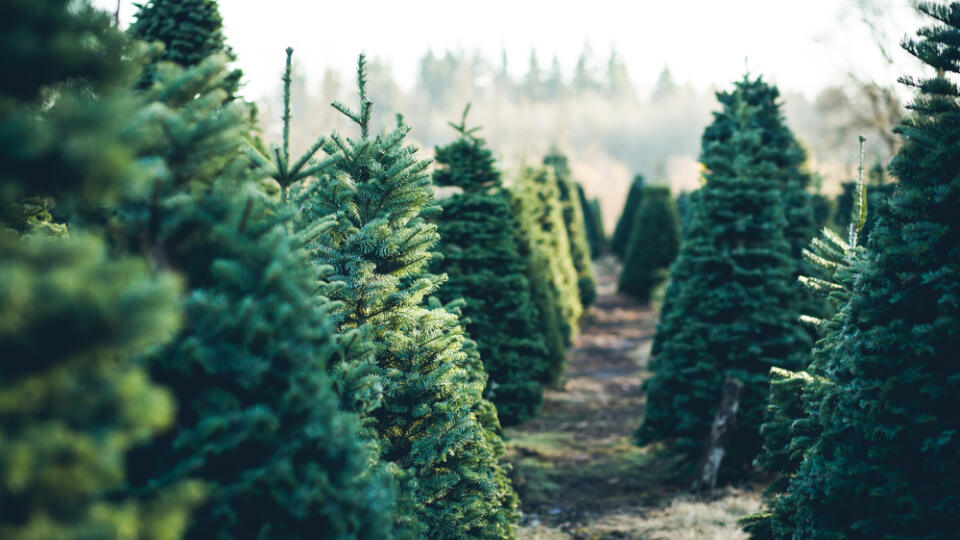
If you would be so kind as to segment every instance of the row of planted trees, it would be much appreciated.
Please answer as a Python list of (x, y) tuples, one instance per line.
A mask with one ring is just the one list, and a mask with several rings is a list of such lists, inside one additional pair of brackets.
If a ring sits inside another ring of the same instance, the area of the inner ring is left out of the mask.
[[(525, 168), (508, 191), (484, 142), (461, 121), (458, 141), (437, 150), (435, 172), (404, 139), (410, 129), (399, 116), (396, 127), (381, 133), (372, 126), (363, 56), (358, 65), (359, 106), (332, 105), (356, 124), (356, 134), (321, 136), (302, 157), (289, 155), (291, 50), (287, 51), (282, 142), (269, 148), (258, 138), (254, 109), (238, 95), (240, 72), (232, 68), (215, 0), (156, 0), (144, 4), (128, 34), (120, 33), (105, 14), (66, 0), (8, 2), (0, 11), (0, 55), (12, 76), (0, 83), (0, 363), (0, 538), (511, 538), (519, 513), (503, 456), (501, 423), (517, 423), (535, 414), (545, 386), (558, 381), (582, 312), (595, 298), (587, 230), (598, 247), (596, 203), (588, 203), (560, 152), (550, 153), (542, 166)], [(434, 185), (460, 188), (449, 198), (434, 200)]]
[[(748, 76), (718, 96), (722, 107), (704, 133), (701, 160), (705, 168), (705, 184), (686, 199), (679, 255), (672, 266), (652, 351), (652, 376), (645, 384), (649, 404), (638, 436), (641, 443), (665, 442), (703, 487), (704, 472), (714, 467), (708, 483), (746, 480), (757, 467), (777, 478), (768, 491), (768, 509), (742, 521), (752, 538), (949, 538), (956, 535), (960, 504), (952, 479), (960, 468), (960, 300), (960, 187), (957, 142), (960, 132), (956, 61), (960, 48), (960, 3), (920, 5), (935, 22), (904, 43), (905, 50), (933, 69), (928, 77), (901, 79), (918, 91), (908, 118), (896, 129), (904, 143), (889, 169), (898, 182), (884, 185), (868, 197), (861, 184), (840, 199), (849, 224), (842, 237), (828, 229), (813, 238), (823, 219), (822, 205), (807, 190), (809, 175), (802, 170), (803, 153), (782, 120), (776, 88)], [(622, 286), (631, 286), (629, 244), (619, 227), (613, 244), (626, 258)]]

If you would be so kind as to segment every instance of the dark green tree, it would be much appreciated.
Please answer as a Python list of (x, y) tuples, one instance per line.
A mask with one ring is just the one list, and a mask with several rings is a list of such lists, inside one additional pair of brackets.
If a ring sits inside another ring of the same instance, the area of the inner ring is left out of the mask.
[(532, 416), (542, 401), (543, 386), (548, 378), (547, 350), (537, 327), (538, 312), (531, 299), (525, 264), (519, 252), (516, 221), (510, 207), (509, 195), (504, 189), (491, 152), (475, 133), (478, 128), (466, 129), (466, 110), (462, 122), (452, 126), (462, 135), (457, 141), (436, 149), (433, 179), (435, 185), (460, 187), (463, 191), (440, 201), (443, 212), (437, 221), (440, 240), (436, 248), (441, 257), (432, 264), (435, 272), (447, 274), (448, 280), (436, 295), (446, 303), (462, 297), (466, 302), (463, 311), (466, 330), (477, 342), (481, 359), (490, 379), (485, 392), (486, 397), (494, 402), (503, 425), (516, 424)]
[(170, 344), (147, 358), (151, 374), (170, 388), (180, 404), (172, 431), (129, 454), (131, 481), (138, 492), (148, 494), (187, 477), (201, 479), (209, 489), (206, 502), (194, 513), (186, 538), (306, 538), (321, 534), (338, 539), (391, 537), (394, 495), (391, 475), (377, 460), (376, 448), (362, 437), (360, 418), (340, 409), (340, 398), (332, 388), (326, 367), (344, 352), (335, 330), (337, 305), (323, 297), (334, 285), (314, 262), (308, 246), (314, 235), (329, 234), (330, 219), (308, 231), (293, 233), (294, 212), (267, 173), (248, 158), (251, 126), (248, 105), (230, 100), (221, 83), (230, 76), (224, 55), (215, 55), (186, 70), (169, 62), (154, 65), (156, 80), (147, 93), (164, 137), (152, 150), (168, 165), (154, 180), (149, 198), (129, 200), (122, 213), (122, 223), (155, 265), (180, 271), (190, 292), (184, 303), (185, 327)]
[(112, 28), (109, 18), (86, 5), (62, 0), (6, 1), (0, 9), (0, 62), (15, 75), (0, 80), (0, 209), (0, 362), (0, 537), (33, 540), (56, 538), (159, 539), (179, 536), (192, 506), (204, 495), (196, 483), (180, 483), (152, 497), (135, 498), (126, 493), (124, 456), (132, 445), (148, 440), (170, 425), (175, 405), (170, 393), (152, 382), (134, 360), (168, 341), (181, 324), (181, 285), (170, 272), (150, 272), (144, 258), (111, 254), (101, 230), (79, 220), (52, 224), (49, 209), (52, 197), (73, 216), (95, 212), (101, 202), (110, 202), (148, 186), (147, 165), (137, 157), (145, 142), (138, 100), (123, 88), (131, 71), (130, 52), (122, 35)]
[(666, 281), (669, 267), (676, 257), (679, 244), (678, 217), (675, 204), (668, 187), (662, 186), (645, 186), (641, 205), (637, 212), (633, 229), (627, 246), (619, 281), (619, 291), (632, 296), (643, 302), (648, 302), (654, 288)]
[(602, 219), (600, 204), (598, 199), (594, 198), (588, 200), (581, 184), (577, 183), (576, 187), (584, 219), (591, 258), (595, 259), (606, 253), (607, 245), (607, 241)]
[(786, 224), (778, 184), (770, 180), (777, 172), (777, 164), (769, 160), (757, 118), (760, 110), (750, 105), (741, 91), (731, 92), (717, 120), (735, 127), (727, 136), (720, 139), (705, 135), (701, 159), (706, 167), (706, 185), (691, 196), (688, 225), (672, 273), (654, 343), (653, 377), (645, 384), (648, 395), (647, 413), (639, 434), (640, 442), (667, 441), (692, 464), (699, 456), (721, 397), (722, 384), (727, 376), (745, 383), (735, 428), (731, 433), (720, 471), (721, 479), (742, 478), (761, 447), (759, 431), (767, 396), (767, 374), (771, 367), (802, 368), (807, 346), (806, 334), (799, 322), (799, 314), (787, 306), (793, 292), (793, 263), (789, 245), (782, 233)]
[(902, 81), (918, 90), (909, 115), (896, 130), (906, 140), (890, 166), (899, 186), (886, 206), (880, 208), (862, 262), (855, 267), (851, 297), (841, 312), (842, 326), (823, 365), (831, 381), (807, 409), (819, 425), (820, 435), (805, 454), (785, 493), (773, 506), (772, 536), (780, 538), (951, 538), (960, 525), (954, 475), (960, 466), (960, 415), (960, 376), (955, 362), (960, 345), (960, 304), (956, 301), (960, 279), (960, 229), (957, 225), (960, 180), (955, 173), (960, 139), (960, 90), (951, 78), (958, 70), (955, 59), (960, 52), (960, 3), (920, 5), (921, 12), (936, 21), (918, 32), (919, 39), (906, 40), (903, 48), (933, 69), (928, 78), (903, 77)]
[[(226, 54), (230, 61), (235, 61), (236, 57), (231, 47), (227, 44), (223, 30), (223, 23), (217, 0), (148, 0), (142, 4), (135, 4), (138, 9), (135, 20), (128, 31), (134, 38), (149, 42), (157, 41), (164, 44), (163, 52), (157, 60), (173, 62), (183, 67), (189, 67), (199, 64), (209, 56), (221, 53)], [(242, 73), (239, 69), (232, 69), (223, 82), (223, 88), (233, 95), (238, 90)], [(146, 75), (148, 79), (153, 77), (151, 68), (147, 68)]]
[(544, 159), (544, 165), (552, 169), (556, 178), (562, 209), (564, 223), (566, 227), (568, 240), (570, 244), (569, 249), (577, 276), (580, 303), (585, 310), (596, 300), (596, 286), (593, 274), (590, 246), (587, 237), (587, 231), (584, 214), (577, 193), (577, 183), (573, 180), (566, 156), (557, 149), (553, 149)]
[(495, 417), (480, 414), (488, 406), (482, 396), (485, 382), (465, 351), (465, 336), (457, 315), (439, 306), (425, 307), (425, 299), (440, 287), (445, 277), (429, 274), (428, 268), (438, 236), (435, 225), (429, 223), (436, 208), (426, 162), (416, 159), (416, 149), (404, 142), (409, 129), (399, 117), (396, 129), (382, 134), (371, 134), (369, 126), (373, 104), (367, 100), (365, 60), (361, 55), (358, 69), (359, 111), (336, 102), (333, 106), (358, 125), (361, 134), (357, 140), (334, 134), (324, 148), (328, 153), (342, 156), (331, 173), (302, 181), (297, 189), (317, 188), (305, 203), (307, 223), (333, 218), (335, 223), (328, 233), (317, 236), (317, 260), (333, 269), (332, 279), (343, 284), (331, 292), (331, 296), (342, 303), (342, 327), (368, 330), (382, 381), (383, 403), (366, 415), (378, 434), (382, 458), (396, 465), (403, 473), (400, 509), (419, 525), (421, 538), (511, 538), (516, 517), (515, 498), (499, 462)]
[(753, 120), (762, 137), (764, 158), (776, 166), (776, 170), (767, 181), (774, 181), (782, 193), (782, 202), (788, 226), (785, 233), (797, 265), (795, 272), (798, 277), (801, 273), (800, 262), (802, 258), (802, 252), (817, 233), (817, 226), (813, 213), (812, 196), (806, 191), (814, 178), (803, 168), (806, 158), (805, 152), (786, 124), (781, 107), (779, 89), (763, 80), (761, 75), (752, 80), (747, 74), (735, 83), (732, 91), (718, 93), (717, 98), (725, 108), (714, 116), (714, 120), (706, 129), (703, 136), (705, 142), (721, 142), (730, 137), (737, 129), (732, 103), (739, 99), (744, 99), (749, 106), (757, 108)]
[(642, 201), (644, 183), (645, 181), (643, 176), (638, 174), (634, 178), (630, 186), (624, 206), (617, 223), (610, 244), (610, 251), (618, 257), (622, 258), (625, 254), (627, 244), (635, 219), (636, 213), (639, 208)]

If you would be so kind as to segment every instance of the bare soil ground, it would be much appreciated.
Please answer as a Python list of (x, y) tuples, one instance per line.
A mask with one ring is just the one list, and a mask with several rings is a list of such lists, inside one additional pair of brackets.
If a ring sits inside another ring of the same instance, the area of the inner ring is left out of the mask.
[(736, 526), (736, 520), (761, 508), (758, 489), (721, 490), (708, 497), (693, 497), (687, 493), (688, 483), (673, 472), (677, 469), (668, 455), (654, 447), (637, 447), (632, 436), (642, 418), (645, 402), (641, 388), (657, 317), (655, 310), (616, 294), (617, 265), (611, 258), (595, 262), (599, 298), (588, 314), (567, 363), (566, 377), (559, 387), (548, 391), (538, 417), (506, 431), (509, 456), (514, 468), (514, 480), (522, 501), (523, 518), (519, 537), (528, 540), (578, 539), (589, 540), (624, 539), (732, 539), (745, 537)]

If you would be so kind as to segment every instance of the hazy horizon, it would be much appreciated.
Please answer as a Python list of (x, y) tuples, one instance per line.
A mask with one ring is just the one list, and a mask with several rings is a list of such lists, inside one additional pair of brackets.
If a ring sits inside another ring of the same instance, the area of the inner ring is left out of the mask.
[[(512, 2), (494, 0), (468, 12), (455, 2), (428, 0), (401, 3), (376, 1), (363, 4), (370, 9), (359, 31), (344, 22), (359, 15), (347, 4), (319, 5), (303, 0), (280, 0), (269, 3), (246, 0), (220, 1), (227, 39), (237, 54), (239, 66), (244, 70), (247, 98), (258, 99), (277, 88), (286, 46), (294, 47), (311, 83), (316, 83), (328, 67), (344, 73), (351, 70), (360, 51), (389, 65), (400, 87), (410, 90), (417, 81), (418, 60), (429, 50), (477, 52), (498, 63), (503, 50), (508, 54), (511, 74), (518, 78), (525, 72), (530, 51), (537, 50), (542, 65), (549, 66), (555, 54), (568, 77), (586, 43), (592, 47), (594, 65), (603, 67), (612, 47), (619, 52), (638, 91), (650, 90), (663, 67), (669, 67), (676, 81), (691, 84), (699, 90), (726, 86), (747, 70), (765, 76), (786, 91), (802, 92), (809, 99), (826, 86), (843, 82), (849, 72), (885, 84), (893, 84), (911, 58), (898, 47), (899, 41), (918, 26), (910, 0), (883, 0), (874, 4), (881, 37), (873, 36), (855, 8), (858, 0), (810, 0), (800, 3), (741, 0), (723, 3), (695, 0), (624, 7), (615, 1), (598, 0), (580, 8), (542, 1)], [(121, 0), (121, 25), (128, 25), (136, 11), (133, 0)], [(117, 6), (116, 0), (93, 0), (94, 5), (112, 12)], [(878, 39), (894, 61), (892, 65), (879, 53)]]

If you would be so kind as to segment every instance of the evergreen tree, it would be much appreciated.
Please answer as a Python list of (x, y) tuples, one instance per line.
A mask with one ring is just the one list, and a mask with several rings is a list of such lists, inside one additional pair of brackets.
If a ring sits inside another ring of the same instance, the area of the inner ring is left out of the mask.
[(612, 253), (618, 257), (623, 258), (629, 238), (631, 232), (636, 219), (636, 213), (642, 203), (643, 189), (645, 180), (643, 176), (638, 174), (634, 178), (630, 186), (624, 206), (615, 228), (610, 244), (610, 249)]
[(453, 126), (461, 135), (460, 140), (436, 149), (433, 179), (435, 185), (461, 187), (462, 192), (440, 201), (443, 211), (437, 222), (440, 239), (438, 250), (442, 258), (434, 263), (435, 271), (448, 275), (448, 282), (436, 293), (440, 299), (448, 302), (462, 297), (466, 302), (463, 311), (466, 331), (475, 338), (483, 364), (491, 379), (484, 394), (495, 403), (501, 421), (506, 425), (515, 424), (533, 415), (542, 401), (543, 384), (548, 378), (548, 362), (542, 337), (537, 330), (537, 310), (530, 297), (530, 286), (525, 273), (525, 264), (519, 253), (516, 223), (511, 211), (509, 197), (503, 188), (500, 173), (496, 170), (492, 154), (483, 140), (473, 134), (480, 128), (466, 129), (466, 110), (462, 122)]
[(579, 299), (576, 271), (572, 261), (556, 181), (551, 171), (546, 168), (536, 168), (526, 167), (521, 173), (513, 192), (513, 209), (520, 225), (521, 243), (526, 245), (528, 275), (533, 291), (534, 299), (542, 318), (556, 319), (557, 325), (550, 323), (547, 327), (551, 333), (557, 328), (562, 339), (558, 340), (552, 335), (546, 336), (545, 340), (551, 355), (551, 381), (556, 381), (563, 372), (567, 347), (571, 345), (578, 330), (578, 323), (583, 309)]
[(903, 78), (903, 82), (920, 90), (911, 107), (913, 112), (896, 130), (906, 139), (890, 167), (899, 181), (897, 190), (879, 214), (861, 262), (854, 267), (852, 295), (841, 312), (839, 333), (829, 343), (823, 369), (831, 378), (806, 409), (821, 433), (806, 453), (786, 492), (773, 506), (772, 536), (780, 538), (951, 538), (960, 525), (954, 475), (960, 466), (960, 442), (957, 438), (960, 404), (960, 379), (955, 361), (960, 345), (960, 308), (955, 300), (960, 279), (960, 244), (957, 221), (960, 182), (954, 172), (960, 135), (960, 90), (946, 73), (955, 73), (960, 35), (960, 2), (920, 5), (921, 11), (937, 21), (917, 32), (921, 39), (905, 41), (904, 49), (937, 71), (926, 79)]
[[(220, 53), (226, 54), (230, 61), (236, 60), (235, 55), (227, 43), (223, 31), (223, 23), (217, 0), (148, 0), (143, 4), (137, 4), (138, 10), (135, 22), (129, 27), (129, 32), (134, 38), (149, 42), (157, 41), (163, 43), (165, 49), (157, 60), (172, 62), (184, 67), (189, 67), (199, 64), (209, 56)], [(238, 89), (242, 73), (238, 68), (230, 72), (223, 82), (223, 88), (233, 95)], [(145, 75), (148, 79), (153, 76), (152, 70), (148, 68)]]
[(135, 444), (149, 439), (169, 425), (175, 408), (169, 392), (153, 383), (133, 360), (168, 341), (180, 324), (180, 283), (170, 272), (150, 272), (143, 258), (112, 255), (98, 229), (80, 222), (54, 223), (49, 212), (51, 196), (73, 216), (93, 212), (101, 201), (113, 201), (147, 186), (148, 164), (137, 158), (144, 142), (138, 101), (123, 88), (131, 67), (124, 37), (112, 28), (109, 18), (86, 5), (60, 0), (36, 0), (29, 2), (5, 2), (0, 9), (0, 62), (15, 75), (0, 80), (0, 209), (0, 384), (0, 537), (29, 540), (54, 538), (159, 539), (176, 538), (202, 491), (195, 483), (181, 483), (152, 497), (135, 498), (125, 492), (124, 454)]
[(557, 182), (564, 222), (570, 247), (569, 248), (576, 274), (580, 301), (584, 309), (590, 306), (596, 300), (596, 287), (593, 272), (584, 214), (577, 193), (577, 183), (573, 180), (566, 156), (557, 149), (553, 149), (544, 159), (544, 165), (551, 168), (554, 173)]
[(599, 200), (595, 198), (588, 200), (581, 184), (577, 183), (576, 187), (581, 208), (584, 217), (585, 225), (591, 258), (595, 259), (606, 253), (606, 236), (603, 225), (600, 205)]
[(436, 227), (428, 222), (436, 208), (426, 161), (416, 160), (416, 148), (403, 144), (409, 129), (399, 117), (397, 128), (381, 135), (369, 132), (372, 104), (366, 97), (365, 58), (361, 56), (357, 72), (361, 107), (357, 112), (338, 102), (333, 105), (360, 127), (360, 138), (353, 139), (334, 134), (323, 148), (331, 154), (342, 154), (332, 173), (304, 181), (298, 189), (317, 187), (306, 202), (307, 220), (335, 220), (330, 232), (317, 237), (317, 260), (333, 268), (332, 278), (343, 284), (330, 294), (342, 304), (342, 327), (368, 330), (382, 381), (383, 404), (366, 415), (378, 434), (382, 457), (403, 471), (401, 509), (422, 528), (417, 533), (426, 538), (511, 538), (516, 517), (515, 498), (499, 462), (498, 428), (482, 395), (485, 380), (465, 351), (465, 336), (457, 315), (440, 306), (424, 307), (425, 298), (436, 291), (445, 278), (427, 272), (437, 237)]
[(327, 374), (327, 364), (343, 353), (333, 327), (335, 305), (321, 295), (335, 285), (328, 283), (306, 246), (314, 235), (327, 233), (332, 223), (319, 224), (313, 230), (292, 234), (293, 209), (281, 200), (276, 185), (262, 179), (268, 171), (255, 167), (246, 154), (251, 128), (249, 106), (230, 100), (221, 83), (230, 76), (224, 55), (216, 55), (187, 70), (166, 62), (155, 65), (155, 84), (148, 91), (164, 135), (153, 151), (167, 163), (166, 174), (155, 178), (149, 198), (130, 200), (123, 211), (123, 225), (157, 266), (174, 268), (182, 274), (191, 293), (184, 302), (185, 326), (172, 343), (147, 358), (151, 374), (170, 388), (180, 403), (172, 432), (130, 453), (131, 481), (140, 493), (149, 493), (185, 478), (198, 478), (208, 486), (209, 497), (193, 516), (187, 538), (306, 538), (321, 533), (331, 538), (390, 538), (392, 525), (392, 478), (376, 462), (375, 448), (363, 441), (358, 417), (340, 410), (340, 401)]
[(775, 172), (768, 180), (775, 182), (781, 191), (787, 225), (785, 236), (791, 246), (791, 251), (796, 262), (795, 275), (801, 275), (802, 252), (817, 233), (817, 226), (813, 215), (812, 196), (806, 191), (813, 179), (802, 167), (806, 160), (805, 152), (785, 122), (781, 108), (779, 91), (776, 86), (768, 84), (759, 75), (755, 80), (744, 74), (743, 79), (734, 83), (733, 91), (717, 93), (717, 97), (725, 109), (714, 116), (714, 120), (706, 129), (703, 136), (704, 140), (721, 142), (731, 136), (737, 128), (731, 103), (741, 98), (749, 105), (756, 108), (754, 120), (762, 138), (764, 157), (777, 167)]
[(769, 160), (757, 118), (760, 110), (749, 105), (742, 92), (734, 91), (717, 120), (734, 127), (722, 140), (710, 136), (711, 128), (706, 129), (701, 159), (707, 169), (707, 184), (691, 196), (689, 221), (672, 274), (654, 344), (653, 376), (646, 384), (648, 401), (646, 417), (639, 434), (642, 443), (667, 439), (691, 463), (697, 458), (710, 429), (726, 376), (745, 383), (735, 429), (731, 432), (721, 470), (721, 480), (742, 476), (760, 448), (759, 430), (767, 395), (767, 373), (772, 366), (799, 369), (806, 352), (806, 335), (798, 320), (799, 314), (785, 307), (792, 295), (793, 265), (789, 245), (783, 235), (785, 225), (779, 185), (771, 180), (777, 173), (777, 164)]
[[(765, 158), (775, 166), (776, 170), (767, 180), (775, 183), (780, 192), (787, 224), (784, 234), (790, 244), (794, 267), (794, 280), (812, 269), (804, 261), (802, 253), (819, 229), (815, 219), (813, 197), (807, 190), (813, 179), (812, 175), (802, 168), (806, 158), (805, 152), (787, 126), (779, 103), (780, 93), (776, 86), (767, 84), (760, 75), (753, 80), (746, 74), (742, 79), (736, 82), (732, 91), (717, 93), (718, 100), (725, 106), (706, 129), (703, 136), (705, 140), (722, 142), (734, 132), (736, 121), (727, 110), (733, 110), (728, 104), (741, 98), (757, 110), (754, 119), (760, 132)], [(793, 281), (792, 294), (789, 300), (790, 308), (796, 312), (819, 316), (827, 315), (823, 301)], [(811, 339), (815, 336), (810, 332)]]
[[(559, 380), (565, 366), (567, 349), (571, 342), (570, 327), (564, 315), (558, 289), (554, 283), (553, 260), (550, 254), (542, 248), (542, 232), (531, 219), (531, 203), (524, 200), (522, 190), (514, 190), (511, 194), (511, 208), (517, 222), (516, 230), (518, 249), (518, 253), (525, 264), (525, 274), (528, 280), (530, 297), (535, 309), (537, 334), (542, 337), (547, 352), (548, 372), (548, 382), (552, 384)], [(526, 169), (523, 174), (534, 175), (533, 169)], [(521, 179), (521, 184), (528, 182)]]
[(667, 277), (667, 271), (677, 254), (679, 241), (678, 222), (676, 207), (668, 187), (662, 186), (645, 186), (641, 205), (637, 212), (633, 230), (630, 236), (619, 281), (619, 291), (632, 296), (643, 302), (648, 302), (653, 289), (663, 283)]

